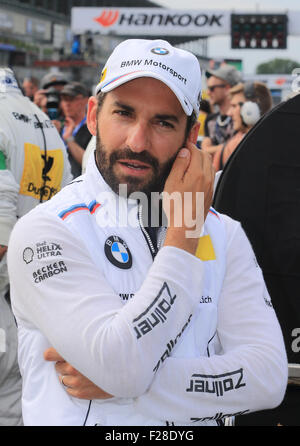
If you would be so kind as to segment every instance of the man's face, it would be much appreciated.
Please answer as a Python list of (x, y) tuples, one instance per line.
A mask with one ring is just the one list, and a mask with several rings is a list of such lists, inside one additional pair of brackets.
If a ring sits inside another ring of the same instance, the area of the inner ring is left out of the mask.
[(146, 193), (162, 191), (167, 177), (178, 152), (185, 142), (185, 136), (187, 117), (174, 93), (164, 83), (152, 78), (139, 78), (121, 85), (107, 94), (100, 110), (96, 114), (97, 101), (94, 97), (90, 99), (88, 115), (88, 125), (91, 132), (97, 134), (97, 145), (96, 154), (98, 167), (103, 177), (113, 190), (118, 193), (120, 184), (127, 184), (127, 191), (128, 195), (136, 191), (141, 191)]
[(30, 98), (33, 99), (35, 93), (36, 93), (38, 89), (39, 88), (30, 81), (25, 79), (22, 86), (24, 90), (25, 95)]
[(228, 111), (228, 115), (231, 116), (233, 122), (233, 126), (235, 131), (239, 131), (244, 129), (244, 127), (240, 113), (241, 105), (239, 105), (243, 103), (247, 100), (246, 99), (243, 93), (237, 93), (233, 95), (230, 103), (230, 107)]
[(214, 105), (220, 104), (224, 101), (228, 94), (228, 91), (230, 87), (228, 83), (227, 83), (223, 80), (214, 76), (210, 76), (207, 81), (207, 89), (211, 104)]
[(60, 105), (65, 116), (70, 118), (75, 119), (85, 110), (88, 100), (88, 98), (87, 98), (82, 95), (73, 96), (65, 95), (61, 95), (61, 100)]

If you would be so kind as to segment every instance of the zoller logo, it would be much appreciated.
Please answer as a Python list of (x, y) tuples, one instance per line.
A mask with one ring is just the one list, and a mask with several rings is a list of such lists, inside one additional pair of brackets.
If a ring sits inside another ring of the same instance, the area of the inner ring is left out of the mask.
[(108, 11), (104, 10), (99, 17), (95, 18), (94, 20), (104, 27), (108, 27), (114, 24), (117, 20), (119, 16), (119, 11)]

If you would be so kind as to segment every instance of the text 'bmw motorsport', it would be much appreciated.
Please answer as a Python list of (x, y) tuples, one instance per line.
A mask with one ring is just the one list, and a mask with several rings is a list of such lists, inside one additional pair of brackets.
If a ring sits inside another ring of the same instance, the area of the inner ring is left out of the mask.
[(153, 66), (158, 67), (168, 72), (174, 77), (176, 77), (186, 85), (187, 79), (173, 69), (162, 62), (158, 62), (152, 59), (144, 59), (146, 60), (140, 59), (137, 60), (135, 59), (132, 60), (122, 61), (120, 65), (120, 69), (121, 68), (132, 66), (134, 67), (139, 66), (147, 67), (148, 66)]

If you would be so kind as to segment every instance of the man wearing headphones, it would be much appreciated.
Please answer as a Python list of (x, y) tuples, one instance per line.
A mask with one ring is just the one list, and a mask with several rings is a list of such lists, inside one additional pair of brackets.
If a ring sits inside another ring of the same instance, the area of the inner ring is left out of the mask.
[(233, 126), (235, 133), (233, 137), (228, 142), (223, 145), (221, 149), (216, 152), (213, 159), (213, 164), (216, 170), (217, 171), (222, 170), (228, 159), (249, 130), (254, 126), (261, 116), (270, 110), (272, 106), (272, 102), (271, 93), (264, 83), (258, 82), (248, 82), (244, 84), (242, 82), (230, 89), (231, 98), (230, 107), (227, 114), (232, 118)]

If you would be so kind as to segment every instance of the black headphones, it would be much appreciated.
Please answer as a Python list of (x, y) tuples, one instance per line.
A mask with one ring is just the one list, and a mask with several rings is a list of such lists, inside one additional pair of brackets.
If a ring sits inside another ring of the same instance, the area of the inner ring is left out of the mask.
[(243, 103), (240, 103), (240, 113), (242, 120), (243, 124), (247, 127), (254, 126), (256, 122), (260, 119), (261, 115), (260, 107), (257, 103), (252, 100), (256, 98), (255, 90), (255, 86), (253, 82), (246, 82), (244, 86), (244, 94), (247, 100)]

